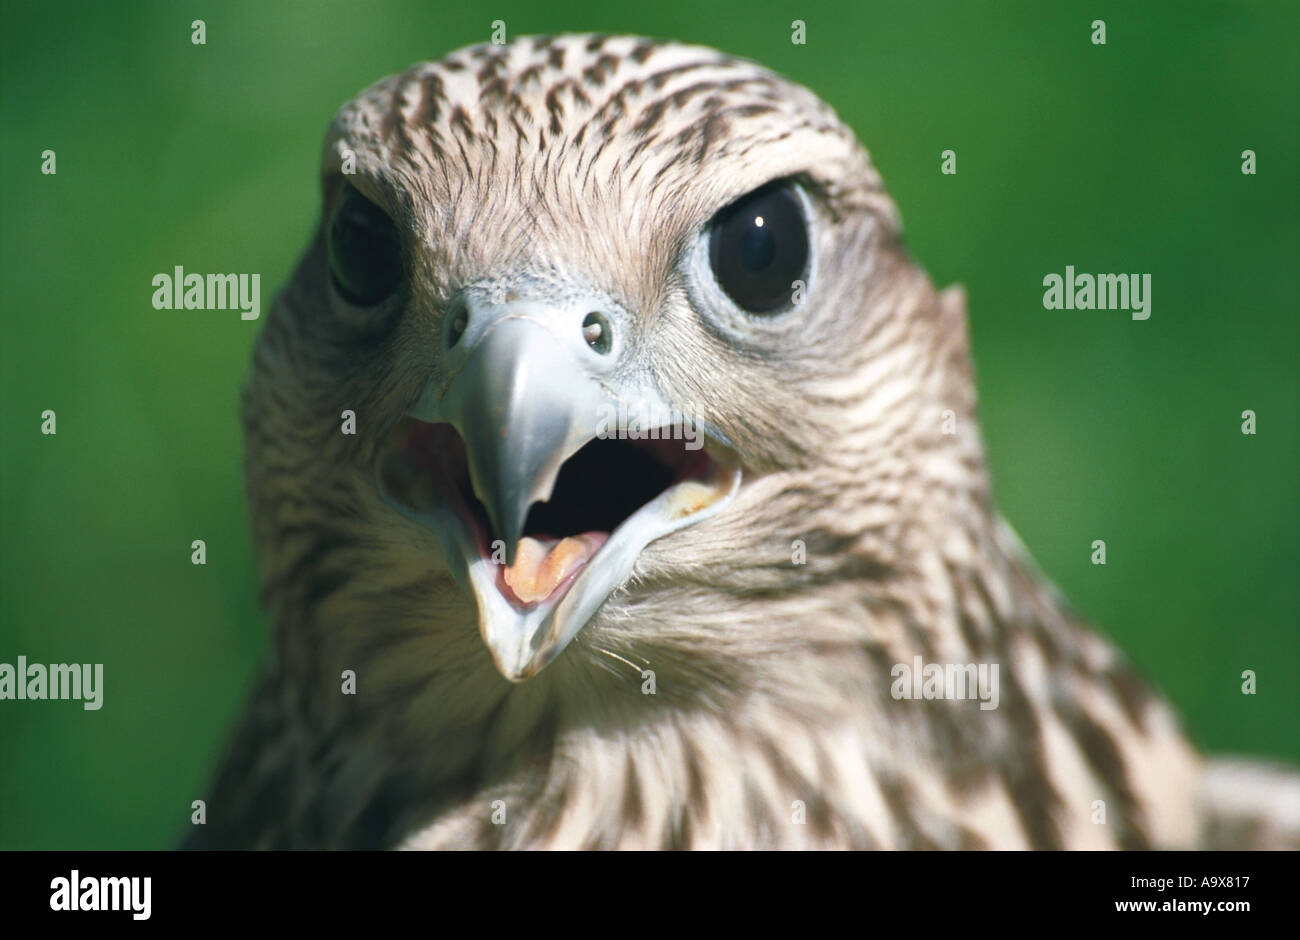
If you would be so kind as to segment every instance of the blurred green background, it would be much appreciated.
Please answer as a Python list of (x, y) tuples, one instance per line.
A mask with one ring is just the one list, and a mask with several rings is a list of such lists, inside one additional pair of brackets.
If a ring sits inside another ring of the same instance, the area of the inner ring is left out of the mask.
[[(632, 32), (699, 42), (757, 60), (814, 88), (859, 132), (904, 212), (911, 248), (939, 284), (962, 281), (969, 291), (984, 424), (1000, 505), (1047, 572), (1170, 695), (1205, 748), (1300, 758), (1300, 474), (1297, 284), (1300, 172), (1296, 4), (1059, 2), (1055, 3), (723, 3), (671, 0), (619, 9), (607, 2), (82, 4), (4, 2), (0, 33), (0, 167), (7, 187), (1, 207), (0, 662), (103, 662), (104, 709), (89, 713), (73, 702), (0, 702), (0, 848), (164, 848), (181, 833), (268, 640), (266, 618), (258, 609), (243, 498), (237, 401), (256, 328), (233, 311), (153, 311), (151, 280), (158, 271), (260, 272), (264, 317), (316, 224), (319, 141), (335, 109), (360, 88), (408, 65), (489, 38), (492, 20), (504, 19), (510, 35), (577, 30)], [(1124, 312), (1044, 311), (1042, 277), (1070, 265), (1087, 272), (1150, 272), (1153, 316), (1135, 323)], [(207, 540), (208, 566), (190, 565), (190, 542)], [(939, 174), (941, 150), (957, 151), (957, 176)], [(1258, 695), (1241, 695), (1241, 671), (1258, 671)], [(1105, 538), (1109, 564), (1090, 565), (1090, 544)], [(58, 436), (40, 434), (42, 410), (57, 411)], [(190, 44), (193, 18), (207, 21), (207, 46)], [(1239, 433), (1243, 409), (1258, 413), (1258, 435)], [(1240, 173), (1242, 150), (1257, 151), (1258, 175)], [(44, 149), (57, 151), (57, 176), (39, 173)], [(1107, 20), (1107, 45), (1092, 45), (1090, 22)], [(807, 45), (789, 41), (794, 18), (806, 21)]]

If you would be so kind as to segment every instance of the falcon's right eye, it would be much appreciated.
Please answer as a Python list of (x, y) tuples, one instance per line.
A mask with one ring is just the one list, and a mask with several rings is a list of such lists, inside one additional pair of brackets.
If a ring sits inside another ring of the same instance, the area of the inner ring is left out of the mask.
[(400, 242), (394, 223), (384, 211), (361, 195), (353, 186), (345, 184), (336, 212), (327, 232), (327, 253), (333, 281), (337, 290), (350, 303), (360, 306), (373, 306), (390, 297), (400, 284), (403, 274), (403, 263)]

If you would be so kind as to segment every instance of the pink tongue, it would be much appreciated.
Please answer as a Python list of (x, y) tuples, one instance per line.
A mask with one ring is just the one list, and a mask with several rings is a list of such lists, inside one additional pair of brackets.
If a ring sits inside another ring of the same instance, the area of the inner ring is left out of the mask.
[(565, 538), (549, 545), (531, 537), (522, 538), (517, 547), (515, 564), (504, 571), (505, 582), (522, 603), (535, 603), (546, 599), (593, 555), (603, 541), (591, 534)]

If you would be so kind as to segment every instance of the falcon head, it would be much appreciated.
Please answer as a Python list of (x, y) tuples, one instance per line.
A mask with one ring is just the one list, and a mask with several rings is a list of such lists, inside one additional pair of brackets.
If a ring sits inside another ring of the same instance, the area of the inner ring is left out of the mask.
[(765, 652), (847, 639), (846, 628), (818, 615), (836, 609), (835, 583), (889, 571), (931, 519), (983, 499), (979, 451), (973, 433), (941, 434), (945, 409), (964, 419), (972, 408), (962, 309), (938, 297), (901, 247), (899, 218), (865, 152), (824, 102), (771, 71), (708, 49), (629, 38), (576, 36), (473, 47), (379, 82), (341, 109), (324, 142), (321, 227), (261, 338), (247, 401), (249, 480), (268, 596), (299, 636), (348, 666), (387, 653), (386, 676), (417, 682), (432, 669), (475, 671), (481, 656), (464, 645), (474, 627), (498, 672), (515, 683), (537, 676), (563, 654), (623, 672), (657, 664), (714, 675)]
[[(247, 482), (264, 598), (275, 621), (275, 655), (242, 720), (212, 798), (223, 819), (202, 837), (217, 846), (813, 846), (1179, 847), (1195, 836), (1198, 763), (1166, 706), (1134, 677), (1117, 652), (1070, 615), (994, 512), (979, 438), (961, 291), (936, 292), (902, 245), (900, 218), (865, 152), (824, 102), (777, 74), (708, 49), (625, 37), (567, 36), (469, 48), (377, 83), (339, 111), (323, 146), (321, 225), (259, 338), (244, 402)], [(900, 702), (889, 690), (897, 663), (1004, 663), (996, 711), (962, 700)], [(484, 807), (509, 799), (515, 826), (490, 822)], [(1099, 794), (1114, 808), (1112, 827), (1089, 817)], [(787, 822), (793, 800), (807, 808), (807, 826)]]

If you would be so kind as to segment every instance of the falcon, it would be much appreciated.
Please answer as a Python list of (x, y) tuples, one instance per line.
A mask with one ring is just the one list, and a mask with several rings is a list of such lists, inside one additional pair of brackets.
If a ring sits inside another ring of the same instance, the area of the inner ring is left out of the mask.
[[(571, 35), (472, 47), (376, 83), (340, 110), (323, 144), (321, 225), (259, 336), (243, 401), (247, 488), (264, 602), (274, 623), (273, 648), (187, 844), (207, 848), (1127, 848), (1294, 844), (1300, 821), (1295, 777), (1257, 763), (1206, 761), (1190, 746), (1170, 708), (1102, 637), (1072, 615), (996, 512), (979, 432), (962, 291), (937, 291), (903, 246), (899, 213), (856, 137), (817, 96), (767, 69), (709, 49), (630, 37)], [(911, 668), (981, 678), (978, 699), (947, 678), (914, 696), (900, 676)]]

